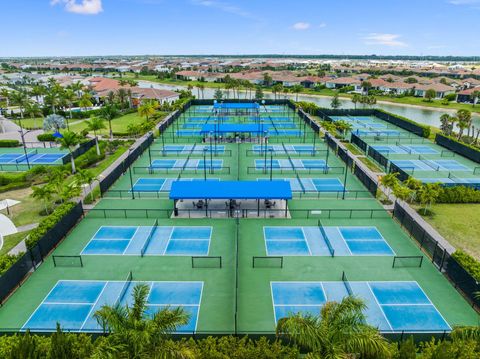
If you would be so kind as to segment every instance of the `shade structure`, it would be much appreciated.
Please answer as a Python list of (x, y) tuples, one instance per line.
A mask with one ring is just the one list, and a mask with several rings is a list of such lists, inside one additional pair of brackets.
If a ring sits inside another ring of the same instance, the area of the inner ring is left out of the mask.
[(259, 109), (260, 105), (258, 103), (252, 102), (254, 103), (215, 103), (214, 105), (214, 109)]
[(169, 198), (174, 200), (191, 199), (223, 199), (227, 200), (234, 199), (255, 199), (269, 199), (288, 200), (292, 198), (292, 194), (290, 182), (281, 180), (273, 180), (271, 181), (196, 181), (191, 182), (181, 181), (173, 181), (171, 188)]
[(203, 125), (200, 132), (203, 134), (207, 134), (212, 132), (216, 134), (237, 133), (243, 133), (264, 134), (269, 131), (271, 126), (267, 124), (262, 123), (254, 124), (224, 124), (226, 123), (214, 124), (209, 123)]

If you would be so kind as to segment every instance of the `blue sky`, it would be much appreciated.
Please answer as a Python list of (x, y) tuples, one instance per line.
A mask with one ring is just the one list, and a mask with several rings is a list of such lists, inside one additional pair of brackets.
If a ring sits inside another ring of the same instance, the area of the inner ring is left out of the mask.
[(326, 54), (480, 55), (480, 0), (246, 0), (1, 0), (0, 5), (1, 15), (0, 28), (0, 56), (39, 56), (165, 54)]

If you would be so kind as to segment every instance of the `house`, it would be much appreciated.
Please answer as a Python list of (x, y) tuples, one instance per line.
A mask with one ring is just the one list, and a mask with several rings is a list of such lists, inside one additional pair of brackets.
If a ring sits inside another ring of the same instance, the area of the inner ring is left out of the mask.
[(142, 101), (147, 100), (157, 100), (161, 104), (166, 102), (171, 103), (179, 99), (179, 93), (167, 90), (151, 88), (146, 88), (135, 87), (131, 88), (132, 96), (132, 101), (134, 106), (138, 106)]
[[(473, 103), (474, 99), (472, 97), (473, 92), (478, 91), (480, 92), (480, 86), (476, 87), (474, 87), (468, 88), (464, 90), (457, 93), (456, 102), (461, 103)], [(478, 98), (476, 101), (478, 102)]]
[(411, 84), (403, 82), (386, 82), (381, 86), (378, 89), (386, 93), (396, 95), (403, 95), (414, 88), (416, 84)]
[(351, 77), (342, 77), (340, 78), (331, 79), (325, 83), (326, 87), (330, 89), (337, 89), (348, 86), (354, 86), (356, 91), (361, 89), (357, 87), (361, 85), (361, 81), (355, 78)]
[(451, 86), (446, 85), (439, 83), (435, 83), (426, 85), (420, 84), (416, 84), (414, 91), (414, 96), (419, 97), (425, 97), (428, 90), (432, 89), (436, 92), (435, 98), (439, 99), (443, 98), (447, 95), (455, 93), (455, 89)]

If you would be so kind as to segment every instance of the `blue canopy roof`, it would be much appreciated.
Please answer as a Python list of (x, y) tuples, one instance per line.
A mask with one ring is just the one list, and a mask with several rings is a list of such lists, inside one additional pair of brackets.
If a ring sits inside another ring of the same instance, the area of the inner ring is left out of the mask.
[(254, 124), (233, 124), (227, 123), (213, 124), (209, 123), (203, 125), (200, 132), (203, 134), (207, 134), (211, 132), (217, 133), (253, 133), (257, 134), (260, 133), (262, 134), (270, 129), (270, 125), (262, 123)]
[(257, 103), (215, 103), (214, 105), (214, 109), (259, 109), (260, 105)]
[(255, 199), (273, 199), (286, 200), (292, 198), (292, 193), (289, 181), (279, 180), (273, 180), (271, 181), (176, 181), (172, 182), (169, 198), (174, 200), (187, 199)]

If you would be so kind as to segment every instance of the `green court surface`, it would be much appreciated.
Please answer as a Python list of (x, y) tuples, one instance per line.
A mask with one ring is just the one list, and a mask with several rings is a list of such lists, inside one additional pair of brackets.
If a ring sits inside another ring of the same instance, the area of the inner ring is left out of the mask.
[[(352, 285), (358, 282), (416, 282), (451, 328), (456, 325), (474, 325), (478, 323), (478, 315), (425, 256), (421, 266), (392, 267), (394, 255), (354, 255), (282, 255), (278, 260), (268, 253), (265, 227), (309, 228), (319, 232), (319, 224), (324, 228), (375, 228), (395, 255), (420, 258), (423, 254), (416, 245), (336, 155), (331, 152), (320, 138), (315, 138), (316, 154), (294, 154), (278, 150), (275, 154), (267, 152), (266, 168), (255, 168), (255, 160), (265, 159), (265, 152), (251, 152), (255, 143), (237, 143), (233, 136), (216, 145), (223, 146), (224, 152), (212, 154), (212, 160), (223, 160), (222, 168), (171, 169), (149, 170), (154, 160), (203, 160), (204, 155), (208, 166), (211, 153), (179, 150), (175, 153), (161, 153), (165, 145), (210, 147), (210, 139), (199, 136), (176, 136), (186, 123), (208, 122), (211, 110), (206, 106), (193, 106), (168, 128), (163, 138), (157, 138), (153, 144), (111, 188), (100, 202), (78, 224), (63, 242), (53, 251), (53, 256), (79, 256), (105, 226), (120, 228), (137, 227), (141, 228), (188, 227), (211, 227), (211, 237), (208, 249), (208, 257), (221, 257), (221, 267), (192, 266), (192, 254), (184, 255), (142, 255), (138, 250), (133, 253), (81, 255), (83, 266), (55, 266), (51, 255), (8, 300), (0, 310), (0, 327), (4, 330), (17, 330), (21, 329), (59, 281), (75, 280), (102, 281), (124, 281), (131, 270), (134, 281), (157, 282), (203, 282), (196, 332), (225, 334), (236, 333), (275, 333), (275, 321), (271, 282), (313, 282), (332, 283), (342, 282), (342, 272), (346, 273)], [(288, 204), (288, 217), (270, 218), (268, 210), (262, 209), (259, 217), (249, 214), (248, 218), (209, 217), (208, 213), (202, 218), (174, 217), (172, 201), (168, 199), (168, 190), (161, 190), (168, 179), (202, 180), (206, 174), (207, 179), (230, 180), (251, 180), (292, 179), (292, 190), (299, 180), (311, 186), (316, 183), (327, 183), (324, 192), (321, 186), (309, 193), (300, 187)], [(293, 129), (302, 130), (302, 135), (270, 137), (267, 145), (313, 145), (314, 134), (288, 107), (271, 107), (271, 113), (261, 113), (257, 118), (280, 123), (292, 123)], [(270, 169), (269, 164), (275, 159), (296, 163), (294, 159), (328, 160), (329, 171), (297, 169)], [(238, 114), (226, 116), (232, 123), (252, 123), (252, 115)], [(439, 328), (424, 327), (420, 330), (404, 330), (413, 331), (439, 332)], [(258, 261), (265, 264), (253, 267), (254, 257), (261, 257)], [(332, 183), (336, 186), (334, 191), (328, 191)], [(130, 191), (136, 185), (137, 191)]]

